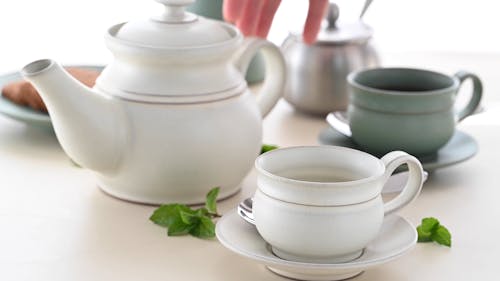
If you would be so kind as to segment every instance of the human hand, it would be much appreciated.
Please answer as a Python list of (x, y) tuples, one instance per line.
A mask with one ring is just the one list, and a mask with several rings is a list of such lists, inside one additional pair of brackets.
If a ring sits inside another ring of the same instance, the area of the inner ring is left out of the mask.
[[(268, 35), (274, 16), (282, 0), (224, 0), (223, 11), (224, 17), (226, 21), (236, 24), (245, 36), (256, 36), (264, 38)], [(309, 0), (309, 6), (308, 13), (304, 28), (303, 39), (306, 44), (310, 44), (314, 43), (320, 28), (323, 17), (328, 5), (328, 0)]]

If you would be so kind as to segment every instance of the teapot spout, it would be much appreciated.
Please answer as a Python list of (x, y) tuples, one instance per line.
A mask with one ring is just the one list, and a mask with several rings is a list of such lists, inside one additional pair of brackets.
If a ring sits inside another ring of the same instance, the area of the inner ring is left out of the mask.
[(84, 167), (103, 173), (112, 173), (118, 168), (122, 152), (125, 131), (122, 110), (118, 104), (110, 97), (102, 94), (84, 85), (74, 78), (56, 62), (47, 59), (32, 62), (24, 67), (20, 73), (37, 89), (46, 105), (57, 137), (63, 149), (75, 162)]

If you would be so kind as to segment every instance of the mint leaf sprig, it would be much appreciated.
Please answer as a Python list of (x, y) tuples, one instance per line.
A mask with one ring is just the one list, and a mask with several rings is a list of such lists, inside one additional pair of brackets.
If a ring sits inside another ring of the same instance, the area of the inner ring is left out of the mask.
[[(205, 206), (195, 210), (184, 204), (170, 204), (162, 205), (153, 212), (149, 219), (154, 223), (160, 226), (168, 229), (167, 234), (170, 236), (179, 236), (189, 234), (196, 237), (206, 239), (210, 239), (215, 237), (215, 226), (213, 219), (221, 217), (217, 211), (216, 201), (220, 188), (216, 187), (209, 191), (206, 197)], [(279, 148), (275, 145), (263, 144), (261, 148), (261, 154)]]
[(192, 236), (204, 239), (210, 239), (215, 237), (215, 225), (212, 219), (221, 217), (217, 211), (216, 201), (220, 188), (216, 186), (207, 193), (205, 206), (195, 210), (184, 204), (170, 204), (162, 205), (156, 209), (149, 219), (156, 224), (163, 227), (166, 227), (168, 236), (178, 236), (190, 234)]
[(262, 154), (267, 152), (278, 148), (278, 146), (269, 144), (263, 144), (261, 148), (261, 150), (260, 154)]
[(433, 241), (444, 246), (451, 247), (451, 235), (447, 228), (440, 224), (437, 218), (432, 217), (422, 218), (421, 226), (420, 224), (417, 228), (418, 238), (418, 242), (431, 242)]

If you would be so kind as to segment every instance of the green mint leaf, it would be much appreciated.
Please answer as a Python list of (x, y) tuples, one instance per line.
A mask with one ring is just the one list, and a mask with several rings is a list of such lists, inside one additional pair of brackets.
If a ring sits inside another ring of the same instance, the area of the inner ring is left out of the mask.
[(427, 232), (422, 229), (422, 226), (418, 226), (417, 228), (418, 238), (417, 242), (430, 242), (432, 241), (431, 237), (432, 233), (431, 232)]
[(207, 239), (214, 238), (215, 236), (215, 225), (209, 217), (203, 216), (201, 216), (199, 221), (197, 225), (192, 228), (189, 232), (192, 235), (199, 238)]
[(218, 217), (217, 210), (216, 201), (219, 191), (219, 186), (209, 191), (206, 200), (206, 206), (198, 209), (194, 210), (187, 206), (182, 204), (171, 204), (163, 205), (156, 209), (150, 217), (150, 220), (159, 225), (168, 228), (167, 234), (170, 236), (177, 236), (189, 234), (201, 238), (206, 239), (215, 237), (215, 225), (211, 218)]
[(193, 225), (197, 223), (199, 220), (199, 215), (195, 214), (197, 213), (193, 213), (182, 211), (180, 211), (180, 215), (181, 221), (185, 224), (189, 225)]
[(169, 227), (177, 218), (178, 220), (180, 215), (179, 212), (180, 204), (169, 204), (167, 205), (163, 205), (156, 209), (149, 219), (155, 223), (156, 224), (165, 227)]
[(446, 246), (451, 247), (451, 235), (447, 228), (441, 225), (440, 224), (436, 230), (435, 230), (431, 236), (431, 239), (439, 244)]
[(421, 224), (423, 232), (432, 232), (436, 230), (440, 223), (436, 218), (432, 217), (428, 217), (423, 219), (422, 220)]
[(274, 145), (267, 144), (263, 144), (261, 148), (261, 152), (260, 154), (266, 153), (267, 152), (278, 148), (278, 146)]
[(447, 228), (441, 225), (437, 218), (430, 217), (422, 219), (421, 225), (417, 227), (418, 238), (418, 242), (429, 242), (433, 241), (439, 244), (451, 247), (451, 235)]
[(427, 218), (422, 219), (421, 226), (420, 224), (417, 228), (418, 238), (418, 242), (428, 242), (432, 241), (431, 236), (435, 230), (439, 226), (439, 222), (436, 218), (430, 217), (429, 217)]
[(197, 210), (196, 211), (197, 215), (201, 217), (202, 216), (209, 216), (210, 213), (206, 207), (203, 207)]
[(214, 187), (216, 188), (211, 189), (206, 196), (206, 201), (205, 205), (207, 210), (211, 213), (213, 214), (217, 214), (217, 210), (216, 201), (220, 188), (218, 187)]
[(182, 211), (190, 213), (195, 213), (195, 210), (191, 209), (189, 206), (182, 204), (176, 204), (176, 208), (177, 208), (179, 212)]
[(168, 227), (168, 236), (177, 236), (184, 235), (189, 233), (193, 227), (193, 225), (187, 224), (186, 224), (180, 219), (175, 221)]

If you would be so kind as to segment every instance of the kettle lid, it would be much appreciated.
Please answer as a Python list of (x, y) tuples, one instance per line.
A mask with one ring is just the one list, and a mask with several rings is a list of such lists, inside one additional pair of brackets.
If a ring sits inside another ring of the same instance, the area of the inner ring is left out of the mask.
[(231, 39), (237, 36), (238, 32), (232, 26), (213, 20), (207, 19), (185, 11), (186, 7), (195, 2), (195, 0), (154, 0), (164, 5), (164, 10), (162, 14), (146, 19), (131, 21), (117, 26), (110, 35), (126, 43), (145, 47), (158, 48), (169, 48), (198, 47), (207, 46), (223, 42)]
[(317, 39), (317, 43), (322, 44), (339, 44), (358, 43), (365, 42), (371, 38), (373, 34), (373, 29), (360, 20), (356, 22), (352, 23), (338, 23), (339, 13), (339, 9), (337, 5), (333, 3), (329, 3), (328, 12), (326, 16), (325, 15), (325, 20), (327, 23), (323, 29), (319, 33)]

